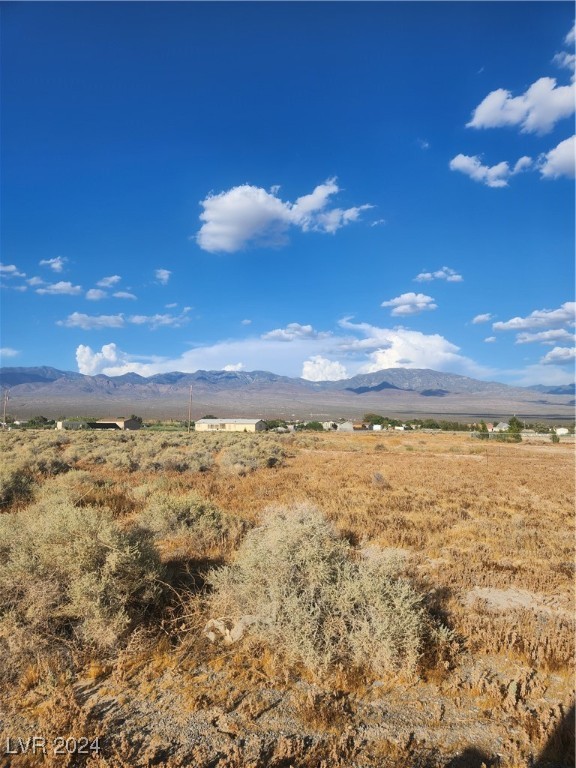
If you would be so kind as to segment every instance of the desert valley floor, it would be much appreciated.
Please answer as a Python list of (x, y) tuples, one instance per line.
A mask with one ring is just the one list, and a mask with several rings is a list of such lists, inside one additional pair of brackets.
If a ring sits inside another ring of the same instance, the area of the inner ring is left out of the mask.
[(0, 766), (38, 766), (254, 768), (545, 768), (574, 765), (574, 442), (478, 442), (466, 434), (397, 433), (257, 435), (206, 435), (182, 432), (72, 433), (27, 430), (2, 433), (0, 553)]

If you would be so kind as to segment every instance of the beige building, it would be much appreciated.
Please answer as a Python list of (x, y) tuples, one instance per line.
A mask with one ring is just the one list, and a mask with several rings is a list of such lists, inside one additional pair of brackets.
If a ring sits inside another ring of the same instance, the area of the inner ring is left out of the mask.
[(203, 431), (254, 432), (262, 431), (266, 429), (266, 425), (264, 421), (260, 419), (218, 419), (206, 418), (195, 421), (195, 431)]

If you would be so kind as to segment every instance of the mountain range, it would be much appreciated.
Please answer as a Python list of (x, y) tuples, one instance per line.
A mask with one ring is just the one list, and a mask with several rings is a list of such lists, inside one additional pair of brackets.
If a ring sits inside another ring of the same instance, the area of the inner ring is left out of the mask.
[(357, 418), (369, 411), (403, 418), (432, 416), (464, 420), (471, 418), (496, 418), (516, 415), (525, 417), (562, 420), (574, 418), (574, 387), (515, 387), (427, 369), (391, 368), (336, 381), (313, 382), (300, 378), (291, 378), (264, 371), (197, 371), (193, 373), (173, 372), (144, 377), (133, 372), (118, 376), (90, 375), (44, 367), (0, 367), (0, 389), (8, 394), (7, 412), (17, 419), (41, 415), (51, 418), (79, 416), (106, 417), (136, 414), (146, 418), (187, 419), (191, 394), (193, 419), (209, 413), (218, 416), (241, 417), (331, 419), (342, 417)]

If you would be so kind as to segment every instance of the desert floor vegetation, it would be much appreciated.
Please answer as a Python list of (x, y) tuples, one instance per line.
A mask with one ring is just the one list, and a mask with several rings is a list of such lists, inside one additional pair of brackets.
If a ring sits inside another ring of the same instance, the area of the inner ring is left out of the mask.
[[(3, 460), (0, 472), (0, 766), (167, 766), (293, 768), (549, 768), (574, 765), (574, 444), (477, 442), (465, 434), (412, 433), (208, 435), (182, 431), (121, 433), (24, 431), (0, 433)], [(30, 736), (44, 737), (49, 748), (42, 755), (23, 748)], [(52, 741), (60, 737), (76, 748), (55, 756)]]

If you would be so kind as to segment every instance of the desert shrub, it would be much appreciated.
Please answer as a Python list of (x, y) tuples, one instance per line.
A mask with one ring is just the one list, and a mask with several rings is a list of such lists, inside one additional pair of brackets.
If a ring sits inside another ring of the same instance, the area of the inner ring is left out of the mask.
[(111, 648), (138, 623), (159, 593), (158, 579), (161, 571), (157, 554), (147, 533), (137, 528), (127, 531), (121, 529), (108, 510), (91, 507), (77, 507), (66, 497), (59, 500), (51, 496), (20, 511), (0, 516), (0, 651), (7, 650), (13, 656), (33, 654), (64, 642), (101, 649)]
[(225, 470), (235, 472), (239, 474), (246, 474), (259, 468), (266, 467), (270, 468), (281, 464), (286, 455), (283, 445), (278, 441), (269, 439), (262, 436), (239, 440), (222, 450), (220, 457), (220, 466)]
[(32, 495), (32, 491), (34, 484), (34, 479), (29, 467), (20, 465), (8, 465), (2, 464), (0, 468), (0, 511), (15, 501), (29, 499)]
[(139, 518), (139, 525), (151, 531), (156, 539), (165, 539), (175, 537), (188, 537), (193, 539), (194, 548), (204, 552), (216, 547), (221, 547), (226, 543), (231, 541), (236, 542), (245, 528), (245, 522), (224, 512), (212, 503), (203, 499), (194, 491), (178, 496), (168, 493), (155, 493), (149, 500)]
[(261, 526), (248, 533), (232, 565), (213, 571), (208, 578), (213, 588), (212, 612), (231, 626), (249, 626), (249, 636), (278, 650), (289, 660), (302, 663), (320, 673), (339, 663), (363, 668), (378, 676), (399, 668), (414, 672), (428, 632), (429, 620), (422, 604), (422, 598), (408, 583), (397, 575), (398, 566), (389, 559), (368, 560), (355, 557), (351, 547), (313, 507), (303, 504), (292, 507), (267, 510)]

